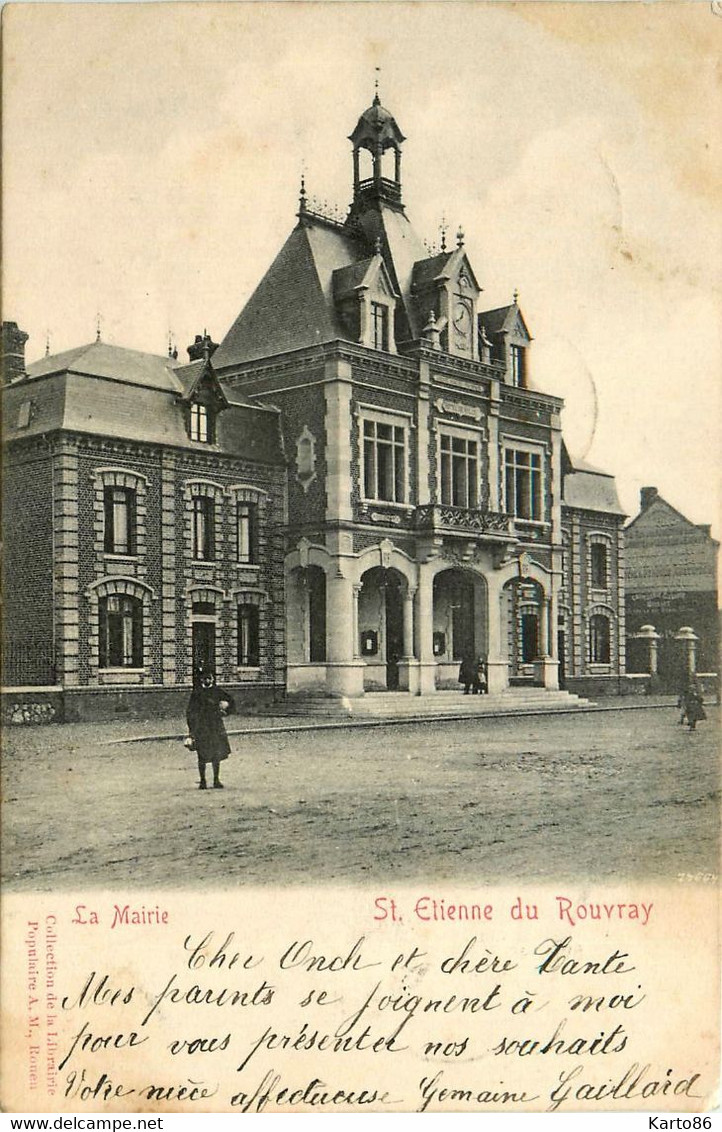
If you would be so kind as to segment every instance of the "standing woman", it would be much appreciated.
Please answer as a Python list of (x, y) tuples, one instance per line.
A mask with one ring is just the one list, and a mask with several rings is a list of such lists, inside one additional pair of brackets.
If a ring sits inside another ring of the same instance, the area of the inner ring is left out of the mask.
[(689, 683), (684, 701), (683, 714), (686, 718), (688, 726), (690, 730), (695, 730), (697, 722), (707, 718), (703, 705), (703, 698), (698, 684), (696, 679), (692, 678)]
[(199, 789), (207, 789), (206, 766), (211, 763), (213, 771), (213, 787), (218, 790), (223, 788), (219, 775), (220, 763), (228, 758), (230, 747), (222, 717), (235, 709), (233, 699), (228, 693), (216, 685), (215, 675), (212, 671), (199, 667), (194, 674), (194, 685), (187, 708), (187, 719), (189, 734), (193, 740), (197, 754), (200, 780)]

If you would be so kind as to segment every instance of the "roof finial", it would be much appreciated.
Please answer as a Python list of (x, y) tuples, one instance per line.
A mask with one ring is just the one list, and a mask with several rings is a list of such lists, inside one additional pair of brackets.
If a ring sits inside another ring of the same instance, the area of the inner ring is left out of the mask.
[(514, 304), (518, 304), (519, 294), (518, 288), (515, 288), (514, 292), (513, 293), (513, 300)]
[(48, 357), (50, 354), (50, 333), (47, 329), (46, 334), (45, 357)]
[(457, 248), (461, 249), (464, 245), (465, 234), (462, 226), (460, 224), (456, 235)]
[(447, 250), (446, 241), (446, 234), (448, 229), (448, 225), (446, 222), (445, 215), (442, 214), (442, 217), (439, 229), (441, 236), (441, 251), (444, 252)]
[(381, 255), (381, 239), (380, 235), (376, 235), (374, 242), (374, 255)]
[(299, 214), (306, 212), (307, 206), (307, 198), (305, 176), (306, 167), (305, 164), (305, 159), (303, 159), (301, 166), (301, 174), (299, 198)]
[(95, 340), (98, 344), (101, 340), (101, 315), (99, 311), (96, 316), (96, 338)]
[(375, 68), (375, 81), (374, 79), (375, 93), (373, 103), (375, 105), (380, 105), (379, 84), (381, 68), (377, 65)]

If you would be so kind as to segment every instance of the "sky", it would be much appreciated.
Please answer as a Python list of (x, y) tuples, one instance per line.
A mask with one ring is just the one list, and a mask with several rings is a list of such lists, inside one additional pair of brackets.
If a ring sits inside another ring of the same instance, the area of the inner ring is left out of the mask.
[(352, 165), (348, 135), (373, 96), (377, 66), (381, 97), (406, 136), (401, 177), (407, 213), (422, 238), (438, 243), (442, 217), (452, 238), (461, 223), (485, 309), (509, 303), (515, 288), (532, 336), (532, 384), (564, 398), (563, 429), (572, 454), (615, 475), (623, 508), (635, 516), (641, 485), (653, 485), (692, 521), (719, 524), (722, 215), (719, 59), (722, 28), (719, 4), (394, 2), (298, 3), (13, 4), (3, 10), (3, 315), (29, 332), (28, 360), (60, 351), (94, 340), (98, 313), (104, 341), (164, 354), (170, 330), (180, 352), (205, 328), (220, 341), (295, 224), (301, 170), (305, 167), (308, 192), (345, 210), (351, 195)]

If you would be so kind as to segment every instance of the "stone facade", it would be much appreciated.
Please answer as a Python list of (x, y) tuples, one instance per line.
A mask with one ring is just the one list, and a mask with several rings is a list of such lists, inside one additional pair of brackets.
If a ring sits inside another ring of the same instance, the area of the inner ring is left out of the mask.
[[(455, 247), (428, 251), (406, 217), (401, 184), (402, 132), (377, 97), (353, 130), (353, 198), (345, 222), (313, 211), (302, 186), (296, 227), (219, 346), (200, 335), (189, 350), (191, 365), (96, 344), (25, 367), (18, 355), (25, 338), (13, 323), (7, 329), (5, 521), (8, 539), (6, 639), (22, 643), (12, 670), (27, 684), (21, 657), (46, 656), (33, 679), (62, 689), (66, 717), (179, 708), (197, 659), (213, 663), (220, 679), (254, 701), (283, 692), (354, 696), (386, 688), (425, 694), (456, 686), (462, 658), (483, 659), (491, 693), (528, 682), (555, 690), (561, 681), (619, 678), (625, 667), (623, 517), (610, 476), (571, 463), (562, 441), (559, 400), (531, 384), (531, 337), (516, 295), (506, 307), (481, 310), (481, 287), (458, 232)], [(29, 586), (19, 586), (17, 564), (32, 557)], [(370, 160), (371, 176), (361, 178), (361, 154)]]
[[(422, 694), (458, 685), (459, 661), (468, 655), (485, 660), (492, 693), (526, 682), (557, 688), (561, 647), (563, 676), (620, 675), (624, 661), (621, 513), (610, 476), (574, 468), (562, 449), (560, 400), (531, 386), (531, 337), (516, 297), (507, 307), (482, 311), (479, 286), (459, 232), (455, 248), (429, 252), (415, 234), (404, 209), (400, 176), (402, 133), (377, 98), (352, 132), (354, 196), (345, 222), (310, 209), (302, 186), (297, 225), (213, 357), (222, 387), (281, 411), (290, 481), (285, 563), (289, 691), (355, 696), (368, 691), (399, 688)], [(593, 540), (606, 552), (604, 585), (590, 588)], [(564, 537), (578, 539), (574, 555), (566, 554), (575, 579), (563, 582)], [(369, 153), (372, 176), (360, 177), (360, 153)], [(394, 177), (381, 169), (386, 150), (394, 152)], [(574, 504), (563, 498), (567, 476), (577, 489)], [(598, 479), (612, 486), (606, 493), (590, 490)]]

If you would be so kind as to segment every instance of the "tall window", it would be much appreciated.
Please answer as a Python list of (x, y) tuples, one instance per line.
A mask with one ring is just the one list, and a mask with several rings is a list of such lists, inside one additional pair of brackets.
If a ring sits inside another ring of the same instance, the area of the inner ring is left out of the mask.
[(541, 454), (535, 452), (506, 449), (505, 457), (506, 510), (519, 518), (539, 521), (543, 518), (542, 495)]
[(99, 668), (142, 667), (143, 663), (142, 622), (142, 603), (140, 599), (124, 595), (112, 595), (99, 599)]
[(135, 534), (135, 491), (131, 488), (111, 486), (106, 486), (104, 490), (104, 551), (110, 554), (134, 554), (136, 541)]
[(210, 442), (212, 438), (211, 422), (208, 410), (206, 406), (197, 402), (193, 402), (190, 407), (190, 436), (191, 440), (202, 442)]
[(389, 347), (389, 312), (388, 307), (381, 303), (371, 302), (371, 313), (373, 344), (376, 349), (388, 351)]
[(601, 543), (593, 543), (591, 547), (591, 585), (596, 588), (606, 589), (608, 582), (608, 562), (607, 547)]
[(192, 527), (192, 539), (193, 557), (198, 560), (211, 561), (215, 558), (215, 505), (213, 497), (201, 495), (193, 498)]
[(610, 622), (608, 617), (602, 614), (594, 614), (590, 620), (589, 651), (589, 659), (591, 663), (610, 664)]
[(525, 364), (525, 348), (513, 344), (510, 348), (511, 376), (511, 383), (515, 386), (520, 387), (524, 387), (526, 383)]
[(479, 479), (478, 444), (476, 440), (467, 439), (441, 434), (441, 503), (466, 508), (476, 508), (479, 502), (478, 483)]
[(524, 612), (521, 617), (521, 657), (522, 663), (531, 663), (538, 657), (539, 627), (539, 623), (538, 614), (531, 612)]
[(257, 605), (240, 604), (238, 608), (238, 665), (242, 667), (259, 667), (259, 610)]
[(404, 427), (370, 420), (363, 421), (364, 473), (364, 496), (368, 499), (395, 502), (406, 502), (406, 432)]
[(252, 564), (257, 562), (257, 507), (255, 503), (239, 502), (237, 506), (236, 519), (237, 543), (237, 561), (241, 563)]

